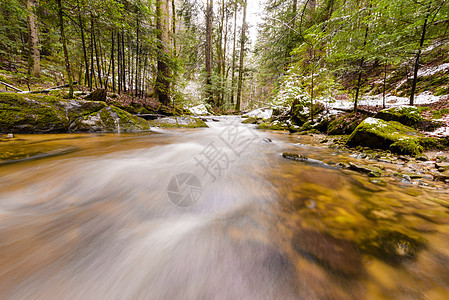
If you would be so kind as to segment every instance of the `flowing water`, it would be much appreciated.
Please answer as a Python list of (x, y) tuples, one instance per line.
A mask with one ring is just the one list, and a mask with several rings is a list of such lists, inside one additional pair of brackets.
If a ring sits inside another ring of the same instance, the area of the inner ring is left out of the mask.
[[(280, 155), (284, 152), (294, 152), (332, 164), (354, 160), (347, 153), (323, 147), (311, 137), (255, 130), (249, 125), (236, 125), (233, 118), (222, 118), (220, 122), (208, 122), (210, 128), (161, 130), (146, 134), (19, 135), (14, 142), (0, 142), (3, 161), (0, 166), (0, 299), (412, 299), (449, 299), (449, 195), (444, 184), (425, 188), (390, 178), (376, 181), (358, 173), (286, 160)], [(13, 163), (6, 161), (9, 156), (22, 161)]]

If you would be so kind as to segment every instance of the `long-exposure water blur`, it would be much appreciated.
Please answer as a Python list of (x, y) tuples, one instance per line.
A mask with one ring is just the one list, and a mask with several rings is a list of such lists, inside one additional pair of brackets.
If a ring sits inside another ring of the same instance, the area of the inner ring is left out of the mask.
[[(426, 188), (393, 178), (380, 183), (365, 175), (343, 169), (288, 160), (282, 157), (283, 152), (296, 152), (330, 166), (358, 160), (344, 152), (323, 147), (312, 136), (258, 131), (249, 125), (236, 124), (234, 118), (222, 118), (220, 122), (209, 122), (206, 129), (169, 129), (143, 134), (96, 134), (18, 135), (10, 145), (17, 152), (34, 153), (37, 158), (0, 164), (0, 299), (449, 299), (449, 194), (444, 184)], [(1, 151), (9, 151), (6, 143)]]

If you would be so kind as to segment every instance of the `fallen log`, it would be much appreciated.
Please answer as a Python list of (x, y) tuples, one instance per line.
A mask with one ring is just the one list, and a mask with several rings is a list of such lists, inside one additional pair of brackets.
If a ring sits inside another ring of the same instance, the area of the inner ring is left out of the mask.
[[(28, 92), (26, 91), (21, 92), (24, 93), (29, 93), (33, 94), (38, 93), (48, 93), (52, 91), (57, 90), (71, 86), (69, 85), (71, 84), (66, 84), (64, 85), (58, 86), (43, 90), (33, 91)], [(73, 85), (76, 85), (77, 83), (78, 82), (73, 82)]]
[[(357, 108), (357, 112), (365, 113), (366, 114), (370, 116), (374, 116), (375, 114), (374, 112), (362, 109), (361, 108)], [(340, 108), (333, 108), (331, 109), (345, 112), (350, 112), (348, 113), (355, 111), (351, 108), (352, 109)]]
[(19, 92), (23, 92), (23, 91), (11, 85), (4, 82), (0, 81), (0, 84), (5, 85), (5, 86), (10, 88), (14, 90)]

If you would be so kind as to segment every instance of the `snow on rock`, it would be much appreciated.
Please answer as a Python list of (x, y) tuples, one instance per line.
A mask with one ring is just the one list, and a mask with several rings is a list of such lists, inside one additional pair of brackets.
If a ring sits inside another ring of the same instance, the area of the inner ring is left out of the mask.
[(441, 119), (437, 120), (443, 122), (444, 126), (436, 129), (435, 131), (431, 132), (425, 132), (426, 135), (437, 137), (448, 137), (449, 135), (449, 115), (445, 115), (447, 116), (443, 116)]
[(371, 125), (374, 125), (379, 123), (379, 120), (375, 118), (370, 117), (366, 119), (365, 118), (364, 122)]
[(189, 109), (193, 114), (198, 115), (211, 115), (207, 108), (204, 104), (201, 104), (190, 108)]
[(263, 119), (267, 119), (271, 118), (273, 111), (273, 109), (271, 108), (258, 108), (243, 115), (243, 116), (248, 117), (259, 118)]

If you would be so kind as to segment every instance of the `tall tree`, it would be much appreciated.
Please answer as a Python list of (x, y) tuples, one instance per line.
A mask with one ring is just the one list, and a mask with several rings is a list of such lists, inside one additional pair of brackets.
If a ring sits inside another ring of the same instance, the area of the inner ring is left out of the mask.
[(171, 54), (169, 43), (169, 24), (170, 20), (169, 13), (169, 0), (158, 0), (156, 3), (156, 22), (158, 43), (157, 74), (155, 88), (157, 98), (163, 105), (170, 105), (170, 94), (171, 72), (169, 64), (169, 58)]
[(37, 0), (26, 0), (26, 7), (28, 11), (27, 21), (28, 25), (29, 54), (29, 74), (35, 77), (40, 77), (41, 75), (40, 57), (39, 44), (39, 40), (38, 29), (36, 19), (35, 8), (37, 4)]
[(233, 47), (232, 58), (231, 79), (231, 96), (230, 100), (231, 104), (234, 104), (235, 86), (235, 70), (236, 50), (236, 43), (237, 23), (237, 17), (238, 1), (234, 0), (234, 20), (233, 41)]
[(59, 25), (60, 29), (60, 37), (63, 48), (64, 55), (65, 61), (65, 66), (68, 78), (69, 84), (69, 98), (73, 98), (74, 87), (73, 86), (73, 79), (72, 74), (69, 57), (68, 55), (67, 44), (64, 27), (64, 20), (63, 16), (64, 14), (62, 4), (62, 0), (57, 0), (58, 6)]
[(243, 10), (242, 29), (241, 33), (240, 50), (240, 54), (239, 71), (238, 82), (237, 97), (235, 109), (236, 111), (240, 111), (241, 107), (242, 88), (243, 84), (243, 68), (245, 44), (246, 21), (246, 16), (247, 0), (245, 0), (243, 4)]
[(210, 103), (213, 102), (212, 79), (212, 41), (213, 19), (213, 0), (207, 0), (206, 15), (206, 34), (205, 57), (206, 79), (206, 101)]

